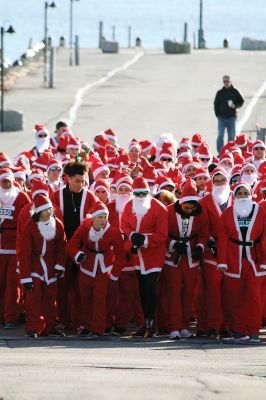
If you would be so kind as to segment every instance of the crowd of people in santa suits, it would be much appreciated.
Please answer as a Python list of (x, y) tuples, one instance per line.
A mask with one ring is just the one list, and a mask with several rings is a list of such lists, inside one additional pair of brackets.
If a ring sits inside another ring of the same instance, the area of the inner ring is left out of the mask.
[[(66, 123), (60, 121), (56, 126), (56, 136), (52, 138), (44, 126), (36, 125), (34, 131), (36, 145), (30, 150), (21, 152), (11, 161), (6, 154), (0, 152), (0, 324), (6, 329), (15, 329), (21, 317), (25, 315), (25, 332), (31, 337), (50, 335), (63, 336), (67, 330), (84, 337), (127, 334), (129, 325), (137, 327), (131, 333), (144, 339), (167, 334), (172, 341), (195, 336), (243, 343), (255, 343), (259, 341), (259, 332), (266, 318), (265, 276), (266, 272), (266, 169), (265, 144), (260, 140), (250, 141), (242, 133), (222, 148), (219, 156), (215, 157), (201, 134), (196, 133), (191, 138), (183, 137), (179, 141), (170, 133), (161, 134), (156, 142), (132, 139), (127, 150), (119, 146), (116, 132), (110, 129), (95, 136), (91, 145), (76, 137)], [(191, 331), (191, 320), (196, 321), (196, 332)]]

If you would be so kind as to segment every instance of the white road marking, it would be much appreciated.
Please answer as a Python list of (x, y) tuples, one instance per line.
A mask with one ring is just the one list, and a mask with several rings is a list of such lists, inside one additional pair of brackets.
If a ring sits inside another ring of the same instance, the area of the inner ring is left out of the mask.
[(74, 123), (77, 117), (78, 110), (82, 104), (83, 97), (86, 92), (90, 90), (94, 87), (103, 84), (120, 72), (125, 70), (138, 61), (144, 54), (144, 52), (140, 52), (135, 56), (132, 59), (121, 66), (112, 70), (105, 76), (94, 82), (88, 84), (80, 88), (77, 92), (75, 97), (75, 101), (69, 111), (69, 126), (71, 127)]
[(259, 99), (263, 94), (266, 89), (266, 81), (264, 81), (260, 88), (258, 90), (255, 94), (250, 102), (246, 108), (244, 113), (241, 119), (237, 124), (236, 129), (237, 133), (240, 133), (242, 130), (244, 126), (250, 117), (255, 106)]

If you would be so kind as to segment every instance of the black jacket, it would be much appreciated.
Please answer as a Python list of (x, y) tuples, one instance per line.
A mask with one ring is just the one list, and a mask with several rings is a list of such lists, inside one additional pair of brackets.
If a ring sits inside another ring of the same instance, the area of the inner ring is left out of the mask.
[[(243, 104), (244, 100), (242, 96), (237, 89), (232, 86), (234, 85), (232, 85), (227, 89), (224, 87), (220, 90), (217, 93), (214, 102), (214, 109), (216, 117), (230, 118), (231, 117), (236, 116), (236, 108), (240, 108)], [(235, 109), (228, 106), (228, 100), (232, 100), (236, 107)]]

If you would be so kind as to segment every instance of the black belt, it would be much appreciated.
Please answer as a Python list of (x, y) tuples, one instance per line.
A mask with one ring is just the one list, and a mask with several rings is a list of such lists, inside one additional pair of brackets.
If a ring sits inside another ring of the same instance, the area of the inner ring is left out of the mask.
[(171, 235), (169, 235), (170, 237), (178, 242), (181, 242), (186, 243), (195, 238), (197, 235), (190, 236), (186, 237), (175, 237)]
[(0, 233), (1, 233), (5, 230), (15, 230), (18, 228), (14, 227), (1, 227), (0, 225)]
[(232, 243), (233, 241), (233, 243), (247, 247), (255, 247), (258, 242), (259, 244), (260, 240), (261, 239), (259, 239), (252, 241), (241, 241), (233, 238), (229, 238)]
[(98, 251), (87, 247), (87, 250), (93, 253), (98, 254), (103, 254), (106, 252), (104, 251)]

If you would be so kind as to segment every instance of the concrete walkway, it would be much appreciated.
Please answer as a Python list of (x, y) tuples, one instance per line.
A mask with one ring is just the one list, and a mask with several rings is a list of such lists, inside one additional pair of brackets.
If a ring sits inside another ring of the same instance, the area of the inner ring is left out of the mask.
[(239, 113), (239, 123), (246, 114), (247, 109), (252, 101), (251, 114), (242, 129), (255, 129), (256, 122), (266, 127), (264, 86), (258, 95), (262, 97), (255, 98), (266, 79), (266, 52), (248, 52), (233, 50), (217, 50), (195, 51), (190, 55), (166, 55), (159, 51), (125, 50), (113, 55), (103, 54), (97, 50), (81, 50), (81, 66), (68, 67), (68, 50), (61, 49), (57, 55), (56, 87), (53, 89), (43, 88), (43, 70), (39, 69), (18, 80), (11, 90), (5, 96), (6, 108), (22, 110), (25, 117), (24, 132), (4, 133), (0, 135), (1, 150), (13, 156), (20, 151), (30, 148), (34, 142), (32, 131), (36, 123), (42, 123), (53, 133), (56, 122), (61, 119), (70, 120), (75, 134), (90, 143), (93, 137), (110, 126), (118, 132), (120, 144), (127, 147), (130, 138), (135, 137), (156, 140), (161, 132), (173, 132), (177, 138), (197, 132), (201, 132), (211, 145), (215, 154), (216, 128), (216, 119), (213, 112), (213, 102), (216, 91), (222, 86), (221, 79), (224, 73), (229, 73), (235, 86), (241, 90), (246, 101)]

